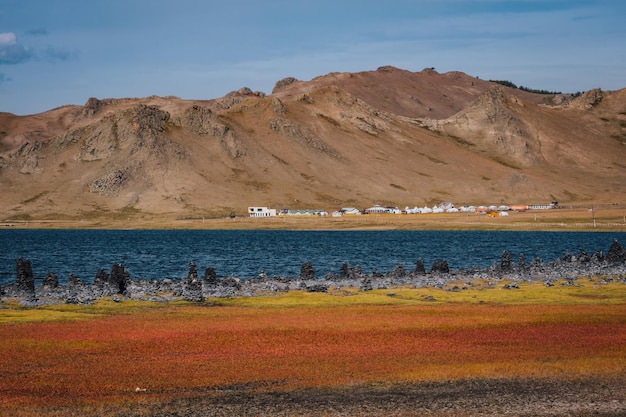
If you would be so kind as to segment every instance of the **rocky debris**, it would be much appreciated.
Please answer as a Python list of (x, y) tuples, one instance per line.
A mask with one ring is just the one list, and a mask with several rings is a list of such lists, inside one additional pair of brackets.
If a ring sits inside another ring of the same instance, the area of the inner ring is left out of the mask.
[(241, 290), (242, 286), (241, 280), (239, 278), (232, 276), (231, 276), (219, 280), (218, 282), (220, 287), (225, 288), (231, 288), (237, 290)]
[(187, 282), (197, 281), (198, 280), (198, 276), (196, 264), (194, 262), (190, 262), (189, 265), (189, 270), (187, 278)]
[(402, 278), (406, 276), (406, 272), (402, 263), (398, 263), (390, 273), (390, 275), (391, 275), (395, 277)]
[(215, 269), (212, 267), (207, 267), (205, 270), (203, 279), (205, 284), (209, 286), (216, 286), (218, 283)]
[(141, 138), (157, 137), (161, 132), (165, 132), (167, 127), (166, 123), (170, 118), (170, 114), (156, 106), (149, 106), (140, 104), (122, 112), (121, 116), (130, 122), (133, 131)]
[(44, 279), (42, 284), (44, 291), (49, 291), (54, 289), (58, 287), (59, 285), (59, 281), (57, 275), (52, 272), (48, 272), (48, 273)]
[(270, 106), (273, 112), (279, 114), (285, 114), (286, 112), (284, 105), (281, 100), (276, 97), (273, 97), (270, 102)]
[(304, 280), (308, 280), (313, 279), (315, 278), (315, 274), (313, 266), (309, 261), (303, 263), (301, 267), (300, 278)]
[(518, 270), (521, 272), (526, 272), (527, 268), (525, 257), (524, 253), (520, 253), (518, 261)]
[(109, 283), (116, 289), (118, 294), (124, 294), (126, 291), (131, 281), (129, 273), (125, 269), (123, 265), (116, 263), (112, 266), (111, 273), (109, 277)]
[(506, 250), (504, 250), (501, 257), (501, 262), (500, 267), (502, 271), (511, 271), (512, 267), (511, 266), (511, 260), (509, 252)]
[(18, 291), (22, 291), (26, 294), (30, 294), (34, 295), (35, 291), (34, 277), (30, 261), (23, 259), (19, 257), (16, 263), (16, 284)]
[(94, 279), (94, 280), (93, 284), (101, 287), (109, 284), (110, 283), (110, 279), (108, 274), (101, 268), (99, 268)]
[(431, 270), (432, 273), (441, 273), (445, 274), (450, 272), (449, 266), (447, 261), (445, 259), (441, 260), (435, 260), (433, 263)]
[(200, 302), (204, 301), (203, 290), (202, 282), (198, 279), (198, 275), (196, 265), (193, 261), (189, 265), (189, 270), (187, 278), (183, 282), (182, 294), (183, 300), (187, 301), (196, 302)]
[(349, 276), (351, 269), (351, 268), (348, 264), (344, 262), (340, 267), (339, 273), (339, 277), (342, 278), (346, 278)]
[(423, 261), (421, 258), (416, 261), (415, 273), (419, 275), (424, 275), (426, 272)]
[(89, 186), (89, 191), (96, 194), (107, 196), (116, 195), (124, 186), (127, 182), (129, 178), (126, 169), (120, 168), (118, 169), (114, 169), (103, 176), (93, 181)]
[(217, 117), (210, 108), (197, 105), (195, 105), (186, 109), (182, 114), (178, 122), (181, 126), (194, 133), (202, 136), (207, 135), (218, 138), (225, 138), (228, 134), (232, 135), (233, 133), (229, 127)]
[(306, 286), (306, 291), (309, 292), (318, 292), (325, 293), (328, 291), (328, 287), (326, 285), (322, 284), (314, 284)]
[(83, 285), (83, 281), (77, 276), (74, 274), (70, 274), (69, 276), (69, 280), (68, 282), (70, 287), (82, 286)]
[(360, 291), (371, 291), (373, 288), (372, 284), (372, 280), (370, 276), (364, 276), (361, 280), (361, 282), (359, 288)]
[(581, 248), (577, 257), (577, 261), (580, 262), (584, 263), (589, 262), (591, 261), (591, 257)]
[(609, 263), (622, 263), (626, 262), (626, 252), (616, 239), (614, 239), (608, 252), (606, 258)]

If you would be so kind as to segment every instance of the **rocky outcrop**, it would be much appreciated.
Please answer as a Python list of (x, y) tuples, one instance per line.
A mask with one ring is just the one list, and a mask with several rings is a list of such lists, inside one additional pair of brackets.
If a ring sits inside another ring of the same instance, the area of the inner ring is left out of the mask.
[(57, 275), (52, 272), (49, 272), (44, 279), (42, 285), (44, 291), (50, 291), (56, 289), (59, 285), (59, 281)]
[(104, 105), (104, 103), (96, 98), (92, 97), (90, 97), (87, 101), (83, 107), (82, 112), (83, 116), (92, 116), (98, 112)]
[(22, 258), (18, 258), (16, 265), (16, 282), (17, 290), (29, 295), (34, 295), (35, 289), (34, 277), (30, 261)]
[(315, 278), (315, 274), (313, 266), (309, 261), (305, 262), (301, 265), (300, 278), (306, 280), (314, 279)]
[(445, 259), (440, 260), (436, 259), (433, 263), (431, 270), (432, 273), (440, 273), (445, 274), (450, 272), (450, 269), (448, 263)]
[(200, 302), (204, 301), (203, 290), (202, 282), (199, 280), (196, 265), (193, 261), (189, 265), (189, 270), (187, 278), (183, 281), (183, 285), (182, 292), (183, 300), (193, 302)]
[(219, 283), (218, 282), (215, 269), (212, 267), (207, 267), (205, 270), (203, 279), (205, 284), (209, 286), (215, 286)]
[(338, 152), (322, 140), (317, 137), (305, 127), (286, 118), (281, 117), (270, 119), (268, 122), (272, 131), (283, 134), (283, 135), (299, 144), (307, 146), (316, 151), (326, 154), (335, 158), (339, 158)]
[(125, 168), (118, 168), (109, 172), (102, 177), (98, 178), (89, 184), (89, 191), (100, 195), (111, 196), (117, 195), (120, 190), (124, 187), (129, 180), (129, 170)]
[(125, 269), (123, 265), (116, 263), (112, 267), (110, 276), (109, 277), (109, 282), (117, 292), (119, 294), (124, 294), (131, 282), (130, 275)]
[(276, 82), (272, 90), (272, 94), (276, 93), (284, 89), (288, 86), (298, 81), (296, 78), (292, 77), (286, 77)]
[(460, 145), (469, 149), (481, 149), (492, 155), (494, 159), (514, 168), (530, 167), (542, 163), (541, 147), (538, 143), (538, 139), (530, 131), (524, 120), (520, 118), (518, 110), (524, 107), (525, 103), (517, 97), (507, 94), (501, 86), (493, 86), (474, 102), (458, 113), (444, 120), (420, 119), (419, 123), (424, 127), (447, 136)]
[(229, 109), (238, 104), (252, 97), (261, 98), (265, 98), (266, 94), (260, 91), (253, 91), (247, 87), (243, 87), (238, 90), (230, 92), (222, 98), (217, 100), (223, 109)]
[(500, 267), (502, 271), (510, 271), (512, 268), (511, 264), (511, 260), (509, 252), (505, 249), (502, 254), (501, 259)]
[(606, 258), (609, 263), (622, 263), (626, 262), (626, 252), (624, 248), (620, 245), (616, 238), (614, 239), (608, 252)]
[(186, 109), (176, 120), (182, 127), (197, 135), (202, 136), (208, 135), (218, 138), (224, 138), (228, 133), (232, 134), (231, 129), (223, 122), (219, 118), (210, 108), (198, 105), (194, 105)]
[(585, 110), (589, 110), (595, 107), (603, 101), (604, 94), (600, 88), (595, 88), (584, 93), (579, 97), (570, 102), (569, 104), (571, 107)]
[(420, 275), (424, 275), (426, 272), (423, 260), (421, 258), (416, 261), (415, 273)]

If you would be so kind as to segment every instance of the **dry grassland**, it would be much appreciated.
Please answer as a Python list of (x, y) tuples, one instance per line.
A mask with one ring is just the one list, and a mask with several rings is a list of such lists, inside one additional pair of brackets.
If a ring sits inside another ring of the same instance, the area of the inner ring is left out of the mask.
[(365, 215), (336, 217), (298, 216), (283, 216), (272, 218), (253, 218), (245, 217), (223, 218), (177, 218), (175, 214), (150, 215), (136, 214), (114, 218), (70, 219), (32, 219), (25, 221), (13, 221), (0, 224), (1, 227), (38, 228), (164, 229), (282, 229), (305, 230), (340, 230), (344, 229), (359, 230), (514, 230), (565, 231), (626, 231), (626, 209), (619, 206), (606, 206), (593, 208), (582, 207), (520, 212), (511, 212), (505, 217), (492, 217), (471, 213), (456, 213), (401, 215)]

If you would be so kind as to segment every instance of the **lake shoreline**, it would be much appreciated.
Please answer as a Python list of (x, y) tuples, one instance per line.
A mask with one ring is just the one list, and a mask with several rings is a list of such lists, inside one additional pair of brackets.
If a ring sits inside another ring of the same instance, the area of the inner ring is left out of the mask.
[(134, 300), (158, 302), (184, 301), (201, 302), (211, 299), (242, 297), (262, 297), (285, 294), (294, 291), (354, 295), (354, 291), (365, 292), (376, 290), (390, 290), (391, 297), (395, 295), (392, 290), (402, 288), (422, 289), (427, 288), (444, 289), (455, 292), (481, 288), (500, 287), (511, 290), (518, 290), (521, 284), (543, 283), (546, 287), (563, 286), (581, 286), (580, 281), (584, 278), (595, 285), (605, 285), (611, 283), (626, 284), (626, 251), (615, 239), (606, 254), (602, 252), (588, 254), (581, 250), (577, 255), (565, 254), (560, 258), (547, 263), (535, 258), (528, 264), (524, 259), (512, 260), (507, 250), (503, 252), (500, 261), (487, 268), (475, 268), (452, 270), (445, 259), (436, 260), (431, 267), (424, 265), (420, 258), (413, 269), (398, 263), (392, 270), (385, 272), (364, 272), (359, 265), (354, 266), (344, 263), (338, 272), (327, 272), (323, 278), (316, 277), (313, 265), (309, 261), (302, 263), (299, 276), (269, 276), (261, 271), (254, 277), (243, 279), (233, 275), (219, 278), (214, 268), (208, 267), (200, 274), (195, 263), (190, 262), (187, 277), (180, 280), (162, 279), (144, 280), (133, 280), (122, 264), (114, 264), (109, 273), (100, 267), (92, 283), (87, 283), (71, 273), (68, 284), (61, 284), (55, 274), (49, 273), (40, 284), (36, 285), (30, 261), (22, 258), (17, 259), (15, 284), (0, 285), (0, 302), (16, 302), (25, 307), (36, 307), (49, 304), (89, 304), (101, 299), (109, 299), (113, 301)]
[(404, 214), (397, 215), (389, 214), (347, 215), (340, 217), (324, 216), (279, 216), (270, 218), (230, 217), (177, 216), (173, 214), (121, 216), (96, 218), (39, 219), (38, 218), (9, 220), (0, 221), (0, 230), (13, 228), (36, 229), (131, 229), (232, 230), (504, 230), (527, 231), (626, 231), (626, 210), (620, 206), (591, 209), (585, 207), (527, 211), (523, 212), (507, 212), (507, 216), (490, 217), (474, 213)]

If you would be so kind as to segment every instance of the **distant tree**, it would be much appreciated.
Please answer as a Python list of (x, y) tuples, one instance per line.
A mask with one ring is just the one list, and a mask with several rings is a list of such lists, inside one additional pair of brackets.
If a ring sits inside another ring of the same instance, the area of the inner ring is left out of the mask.
[(521, 86), (517, 87), (523, 91), (538, 94), (552, 95), (561, 94), (561, 92), (555, 91), (551, 91), (539, 89), (532, 89), (527, 87)]
[(551, 91), (539, 89), (534, 89), (522, 86), (518, 86), (514, 83), (510, 81), (506, 80), (489, 80), (489, 81), (508, 87), (536, 94), (540, 94), (551, 95), (561, 94), (561, 92), (555, 91)]
[(509, 87), (517, 89), (518, 88), (517, 85), (510, 81), (506, 80), (490, 80), (488, 81), (492, 82)]

